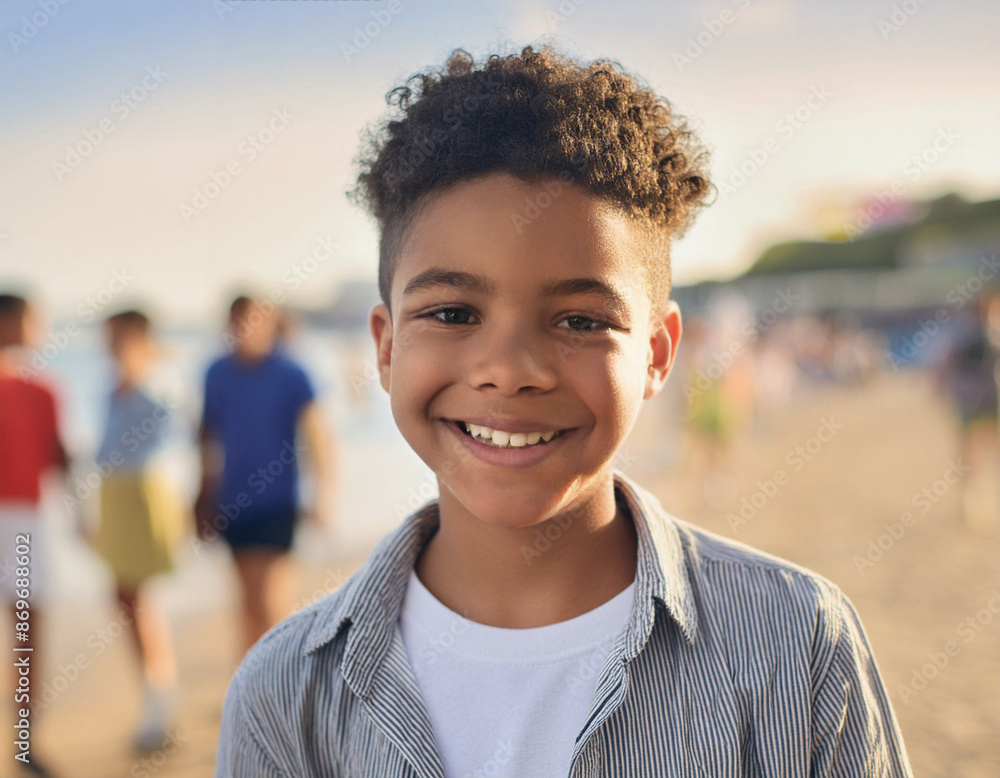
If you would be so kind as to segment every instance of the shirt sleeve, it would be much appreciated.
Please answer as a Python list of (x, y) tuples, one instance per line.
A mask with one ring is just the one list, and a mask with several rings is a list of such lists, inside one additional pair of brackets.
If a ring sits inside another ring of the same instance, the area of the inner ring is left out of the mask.
[(274, 757), (269, 751), (261, 728), (247, 709), (240, 673), (238, 671), (229, 686), (224, 703), (215, 764), (215, 778), (243, 778), (247, 776), (258, 778), (291, 778), (291, 776), (277, 765)]
[(316, 395), (312, 382), (307, 372), (300, 367), (294, 371), (291, 383), (291, 401), (296, 417), (308, 403), (315, 399)]
[(819, 670), (814, 669), (817, 682), (812, 703), (812, 721), (811, 778), (912, 778), (912, 773), (899, 728), (862, 624), (852, 602), (838, 589), (833, 596), (835, 612), (821, 626), (818, 638)]

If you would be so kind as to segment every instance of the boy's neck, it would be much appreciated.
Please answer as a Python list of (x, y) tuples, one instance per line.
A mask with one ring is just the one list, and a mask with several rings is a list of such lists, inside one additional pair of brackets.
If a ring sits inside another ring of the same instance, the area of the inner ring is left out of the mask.
[[(637, 538), (632, 518), (615, 503), (613, 482), (609, 474), (608, 481), (587, 503), (574, 509), (571, 516), (558, 516), (527, 528), (510, 528), (488, 525), (471, 515), (445, 487), (441, 492), (439, 528), (424, 547), (414, 566), (418, 578), (439, 601), (472, 621), (504, 628), (528, 628), (548, 625), (573, 618), (598, 607), (622, 591), (636, 578)], [(536, 548), (547, 527), (558, 528), (558, 536), (543, 550)]]

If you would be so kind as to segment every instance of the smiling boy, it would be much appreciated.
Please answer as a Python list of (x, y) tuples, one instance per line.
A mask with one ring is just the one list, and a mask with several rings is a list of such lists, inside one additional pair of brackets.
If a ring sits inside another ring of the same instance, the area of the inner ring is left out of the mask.
[(220, 735), (216, 776), (517, 776), (910, 776), (900, 733), (858, 617), (840, 589), (812, 572), (680, 522), (613, 465), (644, 401), (658, 394), (671, 370), (681, 335), (681, 313), (670, 298), (669, 240), (682, 232), (709, 192), (704, 152), (670, 106), (612, 63), (579, 64), (548, 50), (527, 50), (477, 64), (462, 52), (394, 93), (398, 110), (364, 156), (359, 193), (381, 225), (380, 303), (370, 314), (380, 376), (402, 435), (437, 477), (441, 496), (407, 517), (341, 589), (276, 626), (253, 648), (229, 686)]

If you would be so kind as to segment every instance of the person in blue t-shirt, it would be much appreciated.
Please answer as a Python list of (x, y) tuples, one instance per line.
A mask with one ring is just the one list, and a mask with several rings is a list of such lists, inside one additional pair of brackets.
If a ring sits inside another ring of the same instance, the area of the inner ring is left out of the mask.
[(300, 511), (298, 480), (300, 456), (307, 452), (315, 486), (314, 505), (309, 517), (322, 526), (329, 514), (334, 450), (308, 374), (278, 344), (281, 313), (272, 302), (240, 296), (231, 305), (227, 340), (233, 351), (211, 363), (206, 375), (200, 436), (202, 481), (195, 509), (198, 538), (207, 539), (220, 532), (232, 552), (242, 588), (245, 648), (249, 648), (258, 638), (290, 612), (294, 585), (290, 552)]

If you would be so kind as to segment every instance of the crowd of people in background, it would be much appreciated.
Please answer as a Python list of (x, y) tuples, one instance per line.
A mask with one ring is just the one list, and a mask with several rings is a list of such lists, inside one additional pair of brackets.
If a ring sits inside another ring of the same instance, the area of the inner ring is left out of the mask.
[[(148, 589), (151, 580), (175, 570), (183, 539), (192, 535), (204, 543), (220, 537), (230, 549), (240, 586), (243, 652), (292, 610), (296, 588), (290, 549), (300, 517), (320, 525), (332, 516), (333, 442), (309, 375), (284, 348), (285, 323), (281, 310), (264, 300), (240, 295), (231, 305), (225, 339), (228, 350), (206, 369), (200, 430), (201, 476), (198, 496), (192, 507), (164, 472), (161, 455), (174, 420), (170, 399), (159, 394), (149, 380), (161, 352), (152, 320), (141, 310), (120, 311), (104, 320), (105, 343), (115, 367), (100, 446), (92, 457), (102, 465), (97, 525), (79, 522), (78, 531), (109, 568), (123, 621), (131, 630), (143, 696), (142, 712), (133, 737), (136, 749), (147, 753), (163, 745), (177, 710), (178, 669), (168, 618)], [(53, 387), (27, 367), (24, 356), (40, 339), (40, 319), (34, 304), (23, 296), (0, 293), (0, 519), (0, 540), (7, 555), (23, 537), (31, 538), (29, 641), (22, 645), (33, 650), (31, 687), (40, 689), (37, 672), (44, 648), (42, 639), (50, 559), (39, 531), (42, 488), (46, 474), (54, 469), (67, 476), (72, 462), (60, 437), (60, 405)], [(303, 510), (299, 485), (300, 460), (310, 463), (314, 499), (309, 511)], [(2, 576), (3, 594), (15, 621), (20, 621), (16, 575)], [(25, 768), (37, 776), (49, 773), (34, 751)]]
[(724, 504), (735, 488), (730, 460), (732, 441), (745, 430), (766, 435), (773, 421), (805, 388), (831, 385), (860, 388), (879, 375), (921, 370), (931, 376), (931, 383), (954, 420), (956, 454), (968, 470), (963, 481), (962, 502), (963, 521), (970, 526), (992, 526), (998, 512), (998, 482), (1000, 478), (1000, 437), (998, 433), (998, 387), (1000, 380), (1000, 294), (988, 292), (947, 320), (932, 336), (917, 337), (920, 322), (933, 318), (934, 312), (918, 312), (900, 322), (875, 326), (855, 315), (842, 313), (789, 315), (747, 338), (745, 324), (753, 315), (732, 298), (686, 318), (678, 371), (673, 380), (680, 384), (687, 445), (682, 455), (689, 470), (698, 474), (705, 502), (714, 507)]

